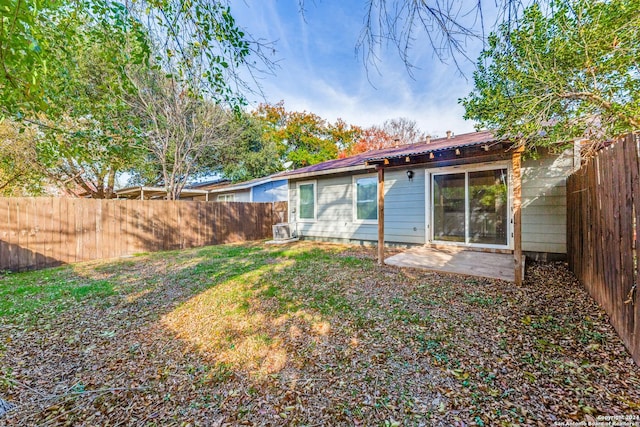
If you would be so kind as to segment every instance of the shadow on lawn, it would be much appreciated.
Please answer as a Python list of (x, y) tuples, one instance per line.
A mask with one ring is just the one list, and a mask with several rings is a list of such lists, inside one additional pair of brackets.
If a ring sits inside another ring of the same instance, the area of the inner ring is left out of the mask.
[[(160, 320), (161, 324), (177, 337), (205, 356), (213, 359), (218, 367), (241, 372), (259, 379), (279, 372), (292, 362), (292, 353), (304, 353), (303, 348), (312, 348), (321, 342), (332, 328), (325, 315), (348, 309), (344, 299), (329, 287), (337, 284), (325, 283), (326, 294), (317, 290), (331, 268), (331, 255), (324, 251), (305, 245), (289, 249), (260, 250), (252, 253), (250, 258), (231, 259), (223, 265), (206, 267), (206, 261), (193, 267), (194, 271), (202, 268), (203, 277), (213, 278), (214, 285), (195, 294), (164, 314)], [(180, 281), (179, 277), (189, 273), (185, 271), (172, 280)], [(311, 283), (303, 282), (311, 278)]]
[[(250, 378), (255, 386), (295, 362), (293, 354), (302, 355), (327, 335), (331, 327), (322, 317), (346, 306), (337, 295), (326, 299), (302, 282), (297, 294), (285, 293), (282, 288), (307, 276), (301, 272), (315, 269), (311, 284), (317, 287), (329, 274), (326, 270), (334, 254), (343, 249), (317, 249), (311, 244), (299, 244), (292, 247), (264, 247), (258, 243), (209, 247), (182, 252), (145, 254), (129, 259), (106, 262), (93, 262), (9, 277), (13, 286), (0, 286), (13, 302), (0, 313), (0, 324), (6, 331), (15, 330), (21, 341), (6, 339), (7, 346), (0, 346), (0, 365), (8, 366), (10, 371), (0, 370), (0, 393), (23, 409), (23, 415), (8, 418), (9, 424), (39, 423), (51, 415), (46, 408), (59, 406), (59, 400), (66, 400), (68, 415), (59, 419), (88, 421), (92, 413), (100, 413), (103, 406), (128, 407), (140, 417), (149, 415), (147, 404), (127, 391), (131, 404), (125, 404), (118, 393), (102, 394), (88, 402), (80, 398), (84, 390), (143, 388), (153, 395), (150, 399), (157, 404), (165, 402), (163, 411), (218, 411), (223, 390), (241, 378)], [(184, 387), (189, 389), (189, 406), (170, 404), (171, 396), (185, 394)], [(38, 383), (37, 393), (23, 385)], [(95, 422), (114, 419), (113, 413)], [(43, 402), (42, 396), (60, 396)], [(282, 281), (273, 283), (274, 274)]]
[[(285, 247), (270, 247), (259, 244), (226, 245), (178, 252), (158, 253), (108, 263), (96, 262), (44, 272), (58, 281), (73, 281), (65, 290), (108, 283), (107, 294), (87, 293), (54, 313), (45, 312), (46, 304), (23, 314), (35, 320), (35, 326), (25, 332), (18, 326), (18, 340), (0, 342), (0, 366), (14, 366), (13, 379), (32, 386), (46, 383), (47, 392), (66, 396), (62, 404), (33, 405), (25, 417), (15, 417), (9, 425), (43, 424), (51, 417), (78, 424), (178, 425), (182, 422), (220, 426), (222, 422), (275, 425), (336, 424), (394, 425), (391, 421), (414, 425), (452, 425), (459, 420), (478, 425), (548, 425), (556, 419), (580, 419), (608, 408), (619, 413), (636, 407), (638, 373), (627, 367), (621, 346), (602, 314), (566, 270), (552, 266), (533, 267), (526, 284), (519, 288), (500, 282), (376, 266), (372, 251), (360, 257), (344, 247), (301, 243)], [(24, 408), (27, 392), (3, 384), (0, 370), (0, 394)], [(116, 390), (98, 394), (99, 389)]]
[[(108, 281), (114, 281), (114, 291), (121, 296), (117, 306), (122, 316), (141, 321), (137, 328), (147, 328), (157, 323), (166, 332), (186, 345), (185, 351), (195, 351), (219, 370), (231, 370), (259, 378), (279, 372), (291, 360), (291, 344), (313, 348), (332, 328), (322, 316), (349, 309), (347, 302), (337, 291), (340, 284), (322, 282), (327, 279), (329, 264), (336, 264), (332, 254), (343, 249), (336, 246), (335, 250), (317, 249), (311, 244), (300, 244), (290, 248), (264, 246), (256, 244), (245, 244), (235, 246), (213, 247), (187, 252), (178, 252), (175, 257), (167, 258), (166, 254), (145, 255), (147, 260), (128, 260), (95, 267), (90, 264), (75, 271), (88, 276), (96, 273)], [(85, 268), (95, 270), (95, 273), (85, 272)], [(310, 279), (311, 283), (301, 283)]]

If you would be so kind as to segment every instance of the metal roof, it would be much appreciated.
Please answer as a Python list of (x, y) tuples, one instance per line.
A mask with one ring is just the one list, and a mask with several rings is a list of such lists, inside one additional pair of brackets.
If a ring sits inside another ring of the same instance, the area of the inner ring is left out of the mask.
[(374, 162), (386, 159), (420, 155), (452, 149), (488, 144), (499, 141), (491, 131), (481, 131), (453, 136), (449, 138), (440, 138), (413, 144), (409, 144), (377, 150), (370, 151), (341, 159), (331, 160), (321, 163), (301, 168), (280, 174), (283, 177), (292, 177), (298, 175), (312, 174), (318, 172), (347, 168), (364, 167), (367, 162)]
[(369, 157), (365, 160), (370, 162), (392, 158), (421, 155), (430, 153), (459, 148), (463, 148), (472, 146), (489, 144), (498, 141), (490, 131), (481, 131), (454, 136), (450, 138), (441, 138), (432, 140), (429, 142), (425, 142), (386, 149), (379, 152), (369, 152)]

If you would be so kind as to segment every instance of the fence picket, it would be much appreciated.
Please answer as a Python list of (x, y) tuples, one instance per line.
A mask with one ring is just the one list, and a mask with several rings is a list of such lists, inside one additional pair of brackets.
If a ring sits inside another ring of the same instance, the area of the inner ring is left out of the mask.
[[(266, 239), (270, 237), (274, 205), (267, 203), (227, 203), (188, 201), (138, 201), (48, 198), (0, 198), (0, 270), (26, 270), (86, 260), (113, 258), (137, 252), (147, 252), (241, 241)], [(286, 210), (286, 202), (280, 202), (279, 209)]]
[(634, 137), (631, 133), (626, 138), (611, 145), (570, 176), (567, 182), (567, 226), (568, 258), (571, 269), (591, 295), (608, 313), (610, 321), (630, 352), (636, 363), (640, 366), (640, 343), (638, 322), (640, 318), (640, 298), (637, 291), (632, 302), (625, 303), (633, 286), (637, 285), (640, 274), (635, 256), (640, 240), (637, 227), (640, 222), (640, 165), (638, 147)]

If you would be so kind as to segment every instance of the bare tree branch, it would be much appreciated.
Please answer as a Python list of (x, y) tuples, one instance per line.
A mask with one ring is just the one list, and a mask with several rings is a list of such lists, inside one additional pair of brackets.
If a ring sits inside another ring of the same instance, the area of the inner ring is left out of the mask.
[[(504, 22), (508, 25), (516, 25), (519, 13), (523, 8), (538, 0), (479, 0), (465, 7), (464, 2), (453, 0), (367, 0), (362, 32), (356, 45), (356, 51), (362, 54), (362, 58), (367, 68), (372, 66), (376, 69), (380, 60), (379, 49), (391, 45), (396, 51), (411, 76), (416, 66), (411, 57), (411, 52), (426, 42), (437, 59), (442, 62), (452, 62), (460, 72), (464, 62), (472, 62), (476, 60), (467, 50), (469, 42), (476, 40), (485, 42), (487, 31), (496, 28), (499, 23)], [(496, 8), (496, 20), (491, 23), (486, 22), (487, 8)]]

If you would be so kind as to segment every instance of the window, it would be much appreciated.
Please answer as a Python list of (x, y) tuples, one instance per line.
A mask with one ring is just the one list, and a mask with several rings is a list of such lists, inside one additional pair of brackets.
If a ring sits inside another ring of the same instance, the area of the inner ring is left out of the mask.
[(353, 181), (355, 194), (354, 201), (355, 221), (367, 221), (376, 222), (378, 217), (377, 192), (377, 177), (354, 178)]
[(235, 195), (233, 194), (222, 194), (217, 196), (217, 201), (222, 202), (233, 202), (235, 199)]
[(298, 216), (300, 220), (314, 221), (316, 218), (316, 186), (315, 182), (299, 183), (298, 186), (299, 199), (298, 208)]

